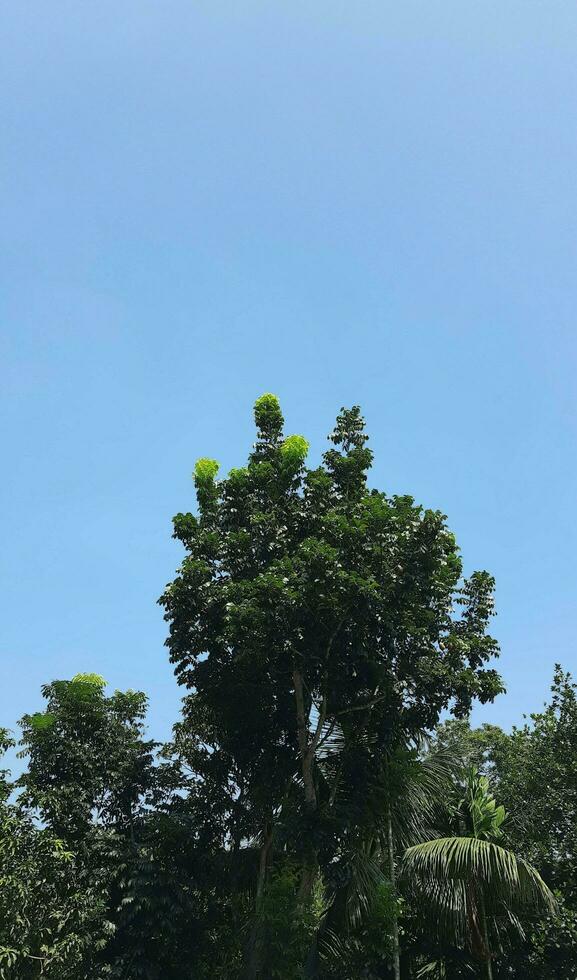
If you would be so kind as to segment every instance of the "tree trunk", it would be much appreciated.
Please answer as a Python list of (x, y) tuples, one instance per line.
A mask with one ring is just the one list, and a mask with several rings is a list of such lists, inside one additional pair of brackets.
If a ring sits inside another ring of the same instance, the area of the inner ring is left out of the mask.
[(394, 847), (391, 812), (390, 803), (387, 807), (387, 838), (389, 869), (389, 875), (392, 888), (392, 892), (395, 903), (393, 912), (392, 931), (392, 952), (393, 972), (395, 980), (400, 980), (401, 976), (400, 965), (400, 943), (399, 936), (398, 915), (396, 903), (397, 898)]
[(309, 735), (304, 700), (304, 688), (302, 674), (296, 668), (293, 672), (293, 681), (295, 693), (297, 724), (297, 732), (305, 794), (305, 804), (311, 809), (316, 810), (317, 800), (314, 782), (313, 767), (315, 746), (313, 742), (309, 745)]
[(481, 923), (481, 927), (484, 949), (484, 968), (485, 980), (493, 980), (492, 961), (491, 953), (488, 930), (488, 926), (483, 893), (482, 891), (479, 898), (479, 906)]
[(267, 823), (264, 829), (263, 841), (260, 852), (255, 908), (255, 917), (249, 941), (247, 969), (247, 980), (258, 980), (262, 975), (262, 955), (263, 951), (262, 932), (262, 924), (259, 916), (261, 899), (264, 891), (273, 838), (272, 826)]
[[(314, 763), (315, 753), (321, 726), (317, 725), (317, 734), (310, 741), (304, 699), (304, 688), (302, 674), (296, 668), (293, 672), (293, 681), (295, 693), (298, 744), (301, 758), (301, 768), (304, 786), (305, 808), (308, 813), (314, 813), (317, 809), (317, 797), (314, 779)], [(313, 848), (307, 846), (298, 896), (300, 902), (306, 902), (311, 896), (317, 873), (317, 854)]]

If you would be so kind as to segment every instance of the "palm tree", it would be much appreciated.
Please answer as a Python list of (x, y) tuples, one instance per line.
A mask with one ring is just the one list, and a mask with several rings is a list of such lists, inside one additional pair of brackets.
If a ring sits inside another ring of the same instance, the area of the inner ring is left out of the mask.
[(439, 933), (447, 935), (459, 944), (468, 946), (475, 957), (482, 962), (485, 980), (493, 980), (491, 939), (499, 934), (499, 923), (511, 924), (522, 934), (521, 918), (526, 914), (542, 909), (551, 910), (555, 905), (554, 897), (536, 870), (520, 857), (496, 842), (502, 835), (502, 826), (506, 815), (503, 807), (497, 805), (490, 791), (487, 779), (472, 768), (467, 775), (465, 794), (456, 811), (461, 835), (430, 840), (408, 848), (402, 861), (402, 871), (415, 888), (418, 896), (425, 901)]
[(431, 835), (430, 828), (442, 811), (442, 801), (447, 798), (462, 767), (461, 757), (453, 748), (424, 752), (429, 745), (424, 735), (376, 748), (364, 732), (345, 733), (339, 728), (326, 743), (321, 758), (321, 773), (331, 783), (342, 765), (343, 753), (358, 750), (371, 756), (371, 774), (367, 779), (362, 797), (350, 792), (346, 779), (329, 804), (350, 829), (341, 857), (349, 872), (346, 887), (327, 890), (328, 914), (323, 921), (324, 943), (334, 942), (337, 935), (341, 937), (360, 924), (370, 911), (380, 886), (388, 885), (392, 899), (390, 911), (390, 962), (394, 980), (401, 980), (401, 950), (397, 900), (399, 896), (397, 881), (398, 858), (409, 845)]

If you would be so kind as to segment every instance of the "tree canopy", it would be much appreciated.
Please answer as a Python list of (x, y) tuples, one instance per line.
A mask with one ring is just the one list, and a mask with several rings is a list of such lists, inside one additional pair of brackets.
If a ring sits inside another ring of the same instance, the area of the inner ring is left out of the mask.
[(500, 651), (489, 632), (495, 582), (486, 570), (464, 577), (459, 548), (443, 514), (369, 486), (372, 457), (360, 408), (341, 409), (319, 465), (308, 466), (309, 444), (303, 435), (286, 435), (279, 401), (267, 393), (254, 403), (256, 438), (245, 464), (219, 479), (219, 463), (203, 456), (193, 470), (198, 509), (174, 517), (174, 535), (183, 546), (181, 566), (159, 600), (168, 624), (168, 654), (184, 696), (171, 741), (162, 746), (146, 736), (146, 695), (136, 691), (106, 693), (106, 683), (98, 674), (84, 673), (44, 686), (45, 710), (22, 718), (20, 747), (27, 766), (13, 785), (5, 772), (0, 783), (0, 977), (172, 980), (317, 977), (332, 980), (426, 977), (571, 977), (577, 944), (575, 794), (577, 699), (575, 685), (558, 667), (550, 704), (510, 734), (495, 728), (470, 729), (468, 715), (474, 702), (488, 703), (504, 691), (493, 661)]

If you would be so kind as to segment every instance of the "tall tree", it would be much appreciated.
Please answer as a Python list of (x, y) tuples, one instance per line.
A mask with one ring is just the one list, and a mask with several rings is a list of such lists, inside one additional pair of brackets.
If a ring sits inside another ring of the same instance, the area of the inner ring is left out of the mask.
[[(300, 865), (298, 899), (309, 902), (320, 871), (338, 862), (349, 827), (335, 824), (334, 803), (341, 787), (354, 780), (362, 793), (375, 765), (382, 768), (383, 750), (435, 725), (443, 708), (466, 714), (474, 698), (488, 702), (503, 688), (497, 673), (485, 665), (498, 648), (486, 631), (492, 608), (493, 578), (480, 571), (463, 583), (457, 545), (441, 513), (420, 508), (410, 497), (390, 496), (366, 486), (372, 457), (359, 408), (341, 411), (320, 468), (305, 467), (308, 444), (302, 436), (283, 437), (283, 418), (277, 399), (269, 393), (255, 402), (257, 440), (246, 466), (217, 481), (218, 463), (202, 458), (194, 468), (199, 514), (178, 514), (174, 521), (175, 535), (187, 549), (181, 568), (161, 599), (170, 628), (168, 644), (178, 679), (187, 689), (184, 726), (194, 746), (199, 777), (219, 803), (223, 840), (230, 848), (254, 838), (261, 842), (255, 895), (262, 895), (278, 836)], [(349, 732), (352, 745), (359, 730), (366, 732), (372, 745), (359, 774), (359, 753), (345, 751), (328, 784), (319, 764), (323, 744), (337, 725)]]

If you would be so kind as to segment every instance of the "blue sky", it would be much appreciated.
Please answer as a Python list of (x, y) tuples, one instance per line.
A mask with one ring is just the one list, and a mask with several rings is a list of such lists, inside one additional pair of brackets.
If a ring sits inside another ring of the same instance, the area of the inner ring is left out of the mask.
[(176, 717), (179, 697), (163, 645), (165, 626), (156, 600), (181, 558), (171, 535), (171, 516), (193, 506), (191, 470), (198, 455), (214, 456), (226, 467), (242, 463), (253, 438), (251, 406), (268, 389), (281, 397), (289, 431), (307, 434), (317, 459), (339, 406), (360, 402), (367, 418), (375, 460), (372, 483), (391, 492), (406, 492), (446, 513), (461, 545), (467, 571), (486, 567), (496, 575), (501, 666), (510, 693), (475, 716), (508, 726), (543, 703), (555, 660), (577, 670), (575, 643), (577, 268), (577, 7), (572, 0), (457, 0), (237, 1), (2, 1), (1, 279), (2, 577), (0, 724), (12, 726), (23, 712), (39, 707), (41, 683), (81, 671), (100, 671), (114, 687), (143, 688), (151, 697), (151, 734), (164, 738)]

